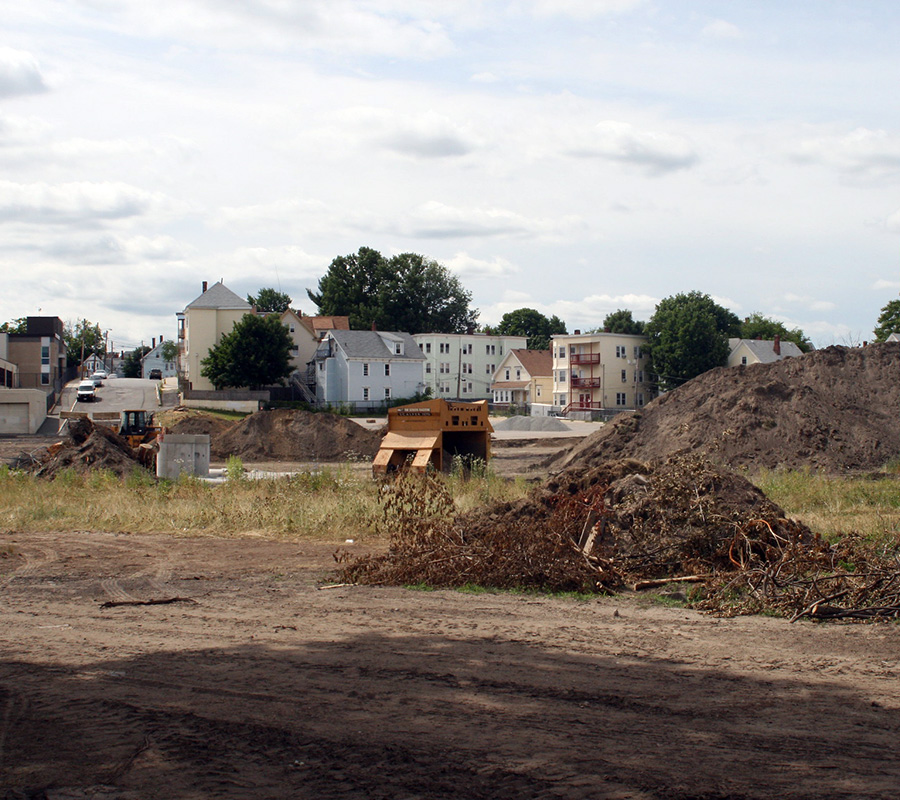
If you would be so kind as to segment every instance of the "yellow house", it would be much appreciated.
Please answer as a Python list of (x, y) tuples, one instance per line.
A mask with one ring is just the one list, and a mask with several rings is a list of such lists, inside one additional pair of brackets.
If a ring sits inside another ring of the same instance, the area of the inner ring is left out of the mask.
[(201, 295), (185, 307), (184, 311), (178, 314), (180, 351), (179, 356), (179, 371), (186, 389), (209, 391), (215, 388), (209, 380), (201, 375), (202, 363), (209, 353), (245, 314), (253, 313), (252, 305), (229, 289), (220, 281), (210, 287), (204, 280)]
[(512, 349), (507, 353), (494, 374), (491, 386), (494, 405), (527, 407), (534, 403), (549, 403), (552, 397), (553, 383), (553, 372), (551, 350)]

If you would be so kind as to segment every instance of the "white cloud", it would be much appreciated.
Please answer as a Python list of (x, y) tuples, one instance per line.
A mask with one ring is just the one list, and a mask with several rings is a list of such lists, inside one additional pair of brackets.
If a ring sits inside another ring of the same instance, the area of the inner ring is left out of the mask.
[(891, 290), (892, 291), (896, 290), (900, 292), (900, 281), (896, 280), (890, 280), (880, 279), (873, 282), (872, 288), (877, 291)]
[(14, 221), (36, 224), (64, 224), (94, 222), (102, 220), (113, 220), (141, 215), (164, 202), (162, 195), (122, 183), (110, 182), (99, 183), (87, 182), (62, 183), (54, 185), (42, 182), (27, 184), (0, 181), (0, 223)]
[(809, 311), (822, 312), (833, 310), (836, 306), (835, 302), (823, 300), (807, 295), (800, 295), (792, 293), (786, 293), (781, 297), (787, 304), (801, 307)]
[(560, 236), (566, 232), (585, 227), (582, 218), (572, 216), (555, 219), (539, 218), (530, 218), (510, 210), (496, 207), (465, 209), (444, 204), (437, 201), (429, 201), (401, 218), (397, 232), (416, 238), (451, 238), (511, 236), (515, 237)]
[(640, 167), (652, 176), (692, 167), (699, 159), (691, 144), (685, 137), (669, 133), (639, 129), (627, 122), (608, 120), (599, 123), (590, 131), (582, 130), (576, 141), (571, 141), (567, 149), (569, 154), (577, 157), (605, 159)]
[(5, 47), (0, 47), (0, 98), (18, 95), (41, 93), (47, 89), (37, 60), (30, 53)]
[(900, 209), (889, 216), (886, 221), (886, 226), (889, 231), (896, 232), (900, 232)]
[(488, 277), (494, 278), (501, 277), (509, 277), (520, 272), (519, 268), (502, 257), (496, 257), (490, 261), (474, 258), (464, 251), (456, 253), (453, 257), (442, 262), (446, 267), (461, 277), (478, 279)]
[(801, 141), (791, 152), (793, 159), (800, 163), (819, 164), (832, 167), (849, 176), (865, 179), (897, 178), (900, 174), (900, 135), (892, 134), (884, 130), (872, 130), (865, 128), (858, 128), (848, 134), (840, 136), (821, 136)]
[(702, 34), (707, 37), (717, 39), (738, 39), (742, 36), (740, 29), (734, 24), (718, 19), (706, 25), (702, 30)]
[(446, 116), (430, 111), (414, 116), (370, 111), (361, 122), (364, 130), (382, 147), (404, 155), (423, 158), (435, 158), (463, 156), (471, 152), (479, 146), (479, 142), (466, 128)]
[(538, 17), (569, 17), (579, 20), (585, 20), (600, 16), (626, 13), (634, 10), (644, 4), (645, 0), (516, 0), (511, 4), (514, 8), (531, 13)]
[(244, 271), (250, 270), (255, 278), (264, 281), (269, 278), (276, 278), (280, 275), (290, 275), (292, 279), (304, 279), (321, 277), (327, 267), (328, 260), (320, 256), (309, 254), (299, 246), (287, 245), (278, 247), (247, 247), (239, 248), (229, 255), (217, 260), (233, 274), (239, 274)]

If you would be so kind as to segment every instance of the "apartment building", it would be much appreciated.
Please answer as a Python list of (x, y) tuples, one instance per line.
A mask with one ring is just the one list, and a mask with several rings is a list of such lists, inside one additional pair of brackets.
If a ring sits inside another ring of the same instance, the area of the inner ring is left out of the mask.
[(553, 336), (551, 346), (553, 365), (553, 410), (562, 415), (580, 417), (605, 416), (616, 412), (641, 408), (652, 399), (654, 389), (648, 372), (649, 360), (642, 350), (647, 341), (646, 336), (602, 332), (585, 334), (576, 333)]
[(522, 349), (526, 347), (527, 337), (480, 334), (451, 334), (430, 333), (413, 335), (425, 358), (425, 382), (434, 398), (469, 400), (493, 399), (491, 388), (494, 374), (506, 355), (513, 349)]

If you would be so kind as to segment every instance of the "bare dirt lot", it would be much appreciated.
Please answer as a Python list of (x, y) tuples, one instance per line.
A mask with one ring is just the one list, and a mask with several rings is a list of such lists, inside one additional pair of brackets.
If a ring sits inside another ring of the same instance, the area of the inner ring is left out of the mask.
[[(337, 545), (72, 532), (2, 535), (1, 557), (0, 778), (4, 798), (211, 798), (896, 798), (900, 781), (897, 741), (900, 730), (900, 629), (895, 625), (818, 624), (757, 617), (722, 619), (626, 597), (593, 600), (370, 587), (317, 588), (327, 577)], [(174, 600), (169, 604), (135, 605), (135, 601)]]

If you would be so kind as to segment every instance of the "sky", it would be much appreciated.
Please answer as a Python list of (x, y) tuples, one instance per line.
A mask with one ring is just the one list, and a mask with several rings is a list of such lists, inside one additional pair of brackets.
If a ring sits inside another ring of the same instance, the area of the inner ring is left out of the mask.
[(661, 299), (683, 292), (702, 291), (743, 318), (756, 311), (803, 330), (818, 347), (869, 340), (881, 309), (900, 292), (900, 7), (895, 0), (512, 0), (154, 0), (0, 0), (0, 322), (34, 314), (98, 323), (116, 350), (176, 334), (176, 314), (200, 295), (202, 281), (220, 281), (243, 297), (267, 286), (286, 292), (306, 315), (317, 312), (308, 296), (335, 257), (369, 246), (386, 254), (419, 252), (451, 269), (470, 293), (482, 324), (496, 324), (507, 311), (527, 306), (565, 320), (569, 330), (594, 328), (618, 308), (647, 321)]

